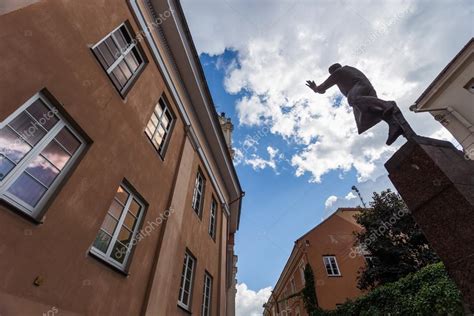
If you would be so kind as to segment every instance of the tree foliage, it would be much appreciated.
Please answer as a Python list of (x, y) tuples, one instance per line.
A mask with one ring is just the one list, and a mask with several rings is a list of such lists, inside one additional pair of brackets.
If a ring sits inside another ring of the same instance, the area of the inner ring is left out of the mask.
[(437, 263), (428, 266), (415, 273), (412, 273), (394, 283), (390, 283), (376, 288), (366, 295), (358, 298), (353, 301), (348, 301), (340, 306), (336, 310), (330, 311), (315, 310), (309, 315), (318, 316), (375, 315), (404, 315), (437, 316), (445, 315), (460, 316), (464, 314), (461, 294), (454, 283), (448, 276), (446, 271), (442, 263)]
[(305, 308), (309, 315), (312, 311), (316, 310), (318, 305), (316, 296), (315, 285), (314, 275), (311, 266), (307, 263), (304, 270), (305, 286), (301, 292), (301, 294)]
[(425, 266), (439, 261), (438, 257), (413, 219), (407, 207), (399, 195), (387, 190), (380, 193), (374, 193), (370, 208), (361, 210), (355, 219), (364, 228), (360, 233), (356, 233), (356, 246), (369, 252), (373, 259), (371, 264), (364, 268), (359, 276), (358, 286), (362, 289), (369, 289), (390, 282), (396, 281), (402, 277), (419, 270)]

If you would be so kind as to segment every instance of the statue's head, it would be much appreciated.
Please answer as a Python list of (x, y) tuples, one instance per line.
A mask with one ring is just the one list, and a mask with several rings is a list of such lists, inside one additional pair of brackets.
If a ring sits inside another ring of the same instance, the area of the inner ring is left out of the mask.
[(339, 63), (336, 63), (332, 65), (329, 68), (329, 73), (331, 74), (333, 73), (338, 69), (342, 67)]

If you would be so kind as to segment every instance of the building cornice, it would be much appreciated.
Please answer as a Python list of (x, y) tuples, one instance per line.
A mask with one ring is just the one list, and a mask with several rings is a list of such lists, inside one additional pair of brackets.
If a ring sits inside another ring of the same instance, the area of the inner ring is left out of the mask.
[[(471, 56), (474, 45), (474, 38), (471, 38), (469, 41), (456, 55), (442, 70), (431, 83), (422, 93), (415, 102), (416, 109), (420, 109), (424, 107), (424, 106), (434, 93), (435, 94), (438, 88), (442, 86), (449, 76), (449, 74), (453, 73), (463, 61)], [(471, 51), (471, 53), (468, 52)]]
[[(206, 154), (203, 150), (202, 145), (191, 123), (191, 119), (182, 99), (176, 88), (177, 83), (173, 81), (170, 71), (165, 63), (162, 55), (152, 34), (149, 30), (149, 26), (147, 20), (138, 3), (139, 0), (129, 0), (130, 6), (145, 37), (149, 44), (150, 49), (168, 87), (183, 119), (187, 130), (187, 133), (200, 157), (203, 162), (204, 166), (210, 177), (212, 183), (216, 189), (217, 193), (227, 215), (230, 216), (230, 209), (218, 182), (214, 172), (210, 164)], [(160, 39), (160, 46), (165, 47), (167, 60), (173, 67), (172, 72), (179, 77), (180, 74), (177, 68), (176, 61), (167, 42), (160, 25), (155, 26)], [(234, 184), (235, 194), (239, 195), (241, 190), (235, 170), (231, 164), (229, 174)], [(144, 1), (150, 14), (156, 20), (157, 16), (152, 3), (148, 0)], [(215, 130), (216, 137), (224, 139), (222, 130)], [(224, 145), (221, 141), (219, 144), (223, 145), (225, 150), (224, 155), (230, 156), (227, 151), (227, 147), (224, 140)], [(176, 9), (169, 7), (173, 15), (176, 13)], [(182, 87), (186, 94), (188, 89)], [(229, 167), (228, 161), (225, 159), (227, 167)], [(185, 96), (190, 100), (189, 94)], [(230, 199), (232, 197), (231, 192), (229, 192)], [(240, 213), (240, 205), (237, 213)], [(206, 105), (209, 103), (204, 100)], [(225, 176), (225, 174), (220, 175)]]

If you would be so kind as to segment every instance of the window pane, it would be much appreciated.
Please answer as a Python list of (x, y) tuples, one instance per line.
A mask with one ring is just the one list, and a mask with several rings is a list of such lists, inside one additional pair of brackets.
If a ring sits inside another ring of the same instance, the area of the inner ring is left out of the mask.
[(125, 205), (127, 200), (129, 196), (129, 193), (121, 186), (120, 185), (116, 193), (116, 198), (124, 205)]
[(18, 163), (30, 150), (31, 146), (29, 145), (21, 138), (9, 127), (5, 127), (0, 130), (0, 153), (1, 153), (11, 159), (14, 163)]
[(41, 156), (37, 156), (31, 161), (26, 169), (27, 172), (33, 176), (43, 184), (48, 187), (50, 186), (56, 177), (59, 173), (59, 170), (56, 168), (49, 162)]
[(158, 128), (158, 133), (163, 137), (165, 134), (166, 133), (163, 127), (163, 126), (160, 125)]
[(125, 218), (124, 223), (129, 229), (134, 230), (137, 219), (128, 212)]
[(136, 217), (138, 217), (139, 212), (141, 207), (139, 203), (134, 199), (131, 203), (130, 205), (129, 212), (130, 212)]
[(158, 133), (157, 132), (153, 138), (153, 142), (157, 148), (159, 148), (161, 144), (163, 139), (161, 135)]
[(190, 260), (188, 264), (188, 268), (186, 274), (186, 280), (191, 280), (192, 272), (192, 261)]
[(58, 134), (55, 139), (57, 141), (72, 154), (74, 154), (80, 146), (80, 141), (72, 134), (68, 128), (64, 127)]
[(8, 173), (16, 166), (4, 156), (0, 154), (0, 181), (4, 179), (4, 177), (8, 175)]
[(106, 43), (107, 47), (109, 50), (114, 61), (118, 59), (121, 55), (121, 53), (119, 49), (111, 37), (108, 37), (104, 42)]
[(31, 145), (35, 145), (43, 138), (46, 133), (42, 127), (30, 116), (26, 112), (22, 112), (21, 114), (16, 117), (13, 121), (8, 124), (19, 134)]
[(114, 63), (115, 59), (111, 52), (110, 51), (107, 47), (107, 46), (104, 40), (96, 49), (97, 51), (97, 55), (104, 68), (108, 68)]
[[(139, 65), (139, 64), (134, 55), (132, 51), (125, 56), (125, 59), (132, 72), (135, 72), (137, 69)], [(136, 48), (132, 49), (135, 50)]]
[(122, 60), (118, 65), (122, 71), (125, 76), (127, 82), (131, 77), (132, 75), (132, 73), (125, 62), (125, 61)]
[(119, 84), (118, 88), (120, 89), (124, 87), (126, 83), (127, 79), (124, 75), (122, 71), (121, 72), (120, 67), (116, 67), (112, 72), (115, 77), (117, 80)]
[(120, 241), (117, 241), (114, 246), (111, 254), (111, 258), (121, 263), (123, 263), (127, 252), (127, 247), (119, 242)]
[(118, 221), (111, 216), (107, 214), (102, 225), (102, 229), (108, 233), (108, 234), (113, 235), (114, 232), (117, 225)]
[(69, 160), (71, 156), (55, 141), (54, 140), (49, 143), (41, 153), (41, 155), (48, 159), (52, 164), (60, 170), (64, 169), (63, 168)]
[(154, 113), (153, 113), (150, 119), (150, 123), (151, 121), (152, 123), (155, 127), (158, 126), (159, 119), (158, 118), (156, 114)]
[(189, 294), (186, 292), (183, 293), (183, 298), (182, 303), (184, 303), (187, 307), (188, 303)]
[(115, 87), (119, 89), (119, 91), (122, 87), (119, 81), (113, 72), (109, 76), (111, 79)]
[(132, 232), (127, 229), (128, 228), (122, 227), (119, 234), (118, 239), (121, 243), (127, 246), (128, 246), (132, 238)]
[(169, 129), (168, 128), (170, 122), (170, 118), (168, 112), (166, 111), (162, 118), (162, 125), (165, 129)]
[(40, 124), (42, 126), (47, 130), (51, 130), (51, 129), (59, 120), (59, 118), (55, 115), (53, 111), (46, 106), (41, 99), (37, 99), (33, 104), (29, 106), (27, 110)]
[(35, 180), (27, 174), (23, 173), (16, 180), (10, 187), (7, 192), (9, 192), (28, 204), (32, 206), (36, 206), (36, 205), (46, 191), (46, 188), (40, 184)]
[(148, 137), (151, 139), (154, 133), (155, 129), (155, 127), (151, 121), (148, 122), (148, 123), (145, 131)]
[(119, 219), (123, 209), (123, 206), (118, 202), (114, 199), (108, 211), (111, 215), (117, 219)]
[[(126, 50), (128, 46), (128, 44), (122, 34), (122, 28), (119, 29), (114, 32), (114, 34), (115, 38), (119, 44), (119, 45), (122, 50), (122, 52)], [(125, 32), (127, 31), (125, 30), (124, 30)]]
[(110, 236), (103, 231), (101, 229), (95, 240), (93, 246), (104, 253), (108, 252), (107, 251), (108, 246), (111, 240), (111, 236)]
[(160, 99), (159, 103), (155, 108), (156, 115), (159, 117), (161, 117), (164, 109), (164, 107), (162, 103), (162, 100)]
[(143, 63), (143, 60), (140, 55), (137, 48), (133, 48), (135, 49), (132, 49), (133, 56), (134, 56), (138, 63), (139, 64)]

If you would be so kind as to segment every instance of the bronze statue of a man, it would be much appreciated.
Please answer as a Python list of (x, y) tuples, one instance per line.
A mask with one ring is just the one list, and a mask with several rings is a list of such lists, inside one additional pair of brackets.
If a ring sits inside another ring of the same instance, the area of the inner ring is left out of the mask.
[(330, 76), (320, 85), (316, 85), (314, 81), (307, 80), (306, 85), (317, 93), (324, 94), (326, 90), (336, 84), (343, 95), (346, 96), (349, 104), (353, 109), (359, 135), (383, 120), (389, 125), (389, 135), (386, 144), (391, 145), (399, 136), (404, 134), (404, 131), (393, 115), (398, 108), (394, 101), (385, 101), (378, 98), (375, 90), (366, 76), (359, 70), (350, 66), (342, 66), (337, 63), (329, 67)]

